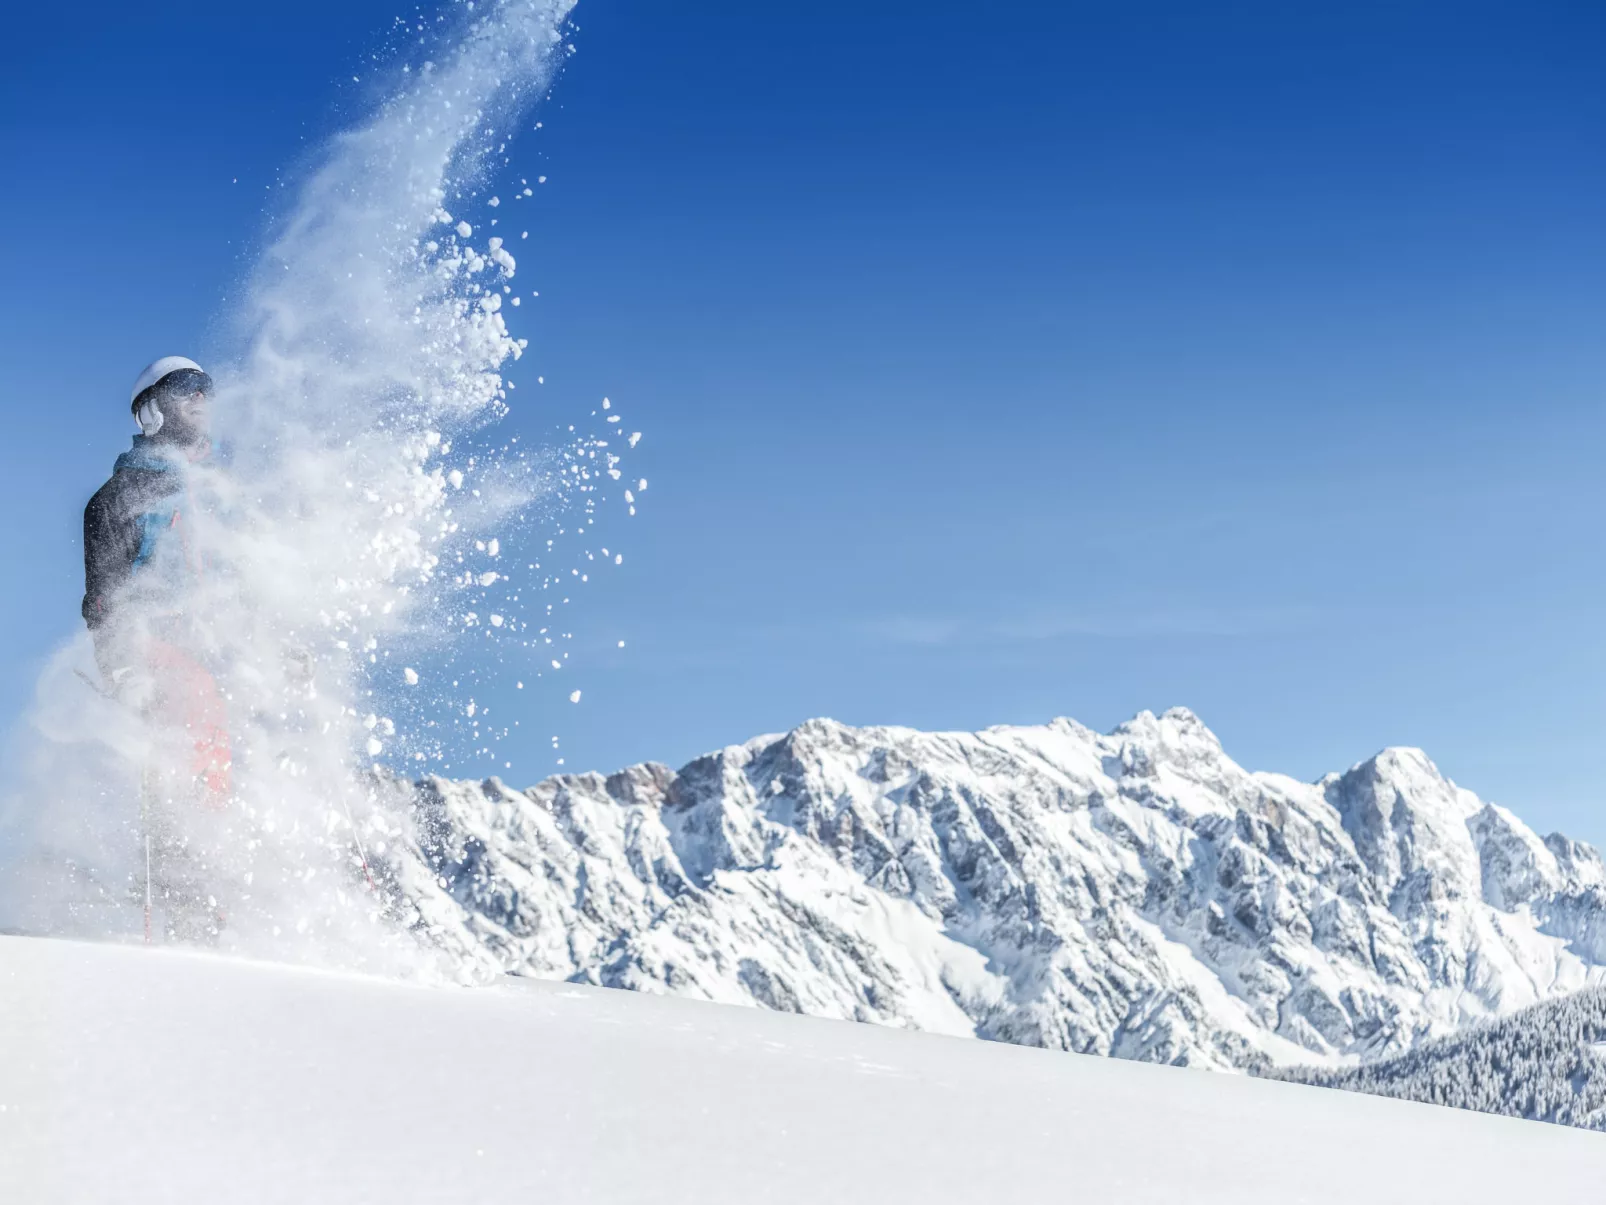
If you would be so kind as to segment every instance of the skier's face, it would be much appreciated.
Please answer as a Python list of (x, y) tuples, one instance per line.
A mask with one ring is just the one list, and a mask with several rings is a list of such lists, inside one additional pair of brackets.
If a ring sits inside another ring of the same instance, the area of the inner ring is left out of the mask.
[(210, 415), (208, 397), (203, 393), (198, 391), (187, 396), (169, 401), (164, 407), (168, 421), (173, 424), (174, 435), (183, 443), (200, 443), (210, 436)]

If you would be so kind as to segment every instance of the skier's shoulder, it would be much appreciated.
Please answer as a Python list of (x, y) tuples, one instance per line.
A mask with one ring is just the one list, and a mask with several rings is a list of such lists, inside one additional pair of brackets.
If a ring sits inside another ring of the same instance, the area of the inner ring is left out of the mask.
[(86, 508), (86, 514), (103, 514), (110, 518), (126, 517), (146, 509), (151, 504), (183, 489), (182, 477), (168, 461), (141, 448), (136, 439), (136, 448), (118, 457), (111, 476), (92, 496)]
[(129, 483), (120, 473), (114, 471), (113, 475), (95, 491), (86, 504), (84, 513), (86, 522), (107, 521), (116, 517), (119, 512), (125, 509), (123, 505), (127, 498)]

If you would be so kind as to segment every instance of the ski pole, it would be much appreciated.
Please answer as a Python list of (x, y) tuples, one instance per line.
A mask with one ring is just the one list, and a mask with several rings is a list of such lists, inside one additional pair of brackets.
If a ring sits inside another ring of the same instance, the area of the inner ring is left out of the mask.
[[(145, 867), (143, 934), (146, 946), (152, 944), (152, 868), (149, 814), (149, 787), (148, 772), (142, 773), (140, 811)], [(75, 669), (74, 673), (88, 686), (103, 697), (115, 701), (117, 697), (80, 669)]]
[(349, 799), (342, 793), (341, 797), (344, 810), (349, 824), (352, 830), (354, 840), (365, 877), (370, 891), (377, 893), (377, 887), (373, 878), (361, 837), (356, 825), (350, 808)]
[(149, 794), (149, 782), (141, 781), (141, 829), (144, 849), (145, 871), (144, 912), (144, 941), (147, 946), (152, 944), (152, 872)]

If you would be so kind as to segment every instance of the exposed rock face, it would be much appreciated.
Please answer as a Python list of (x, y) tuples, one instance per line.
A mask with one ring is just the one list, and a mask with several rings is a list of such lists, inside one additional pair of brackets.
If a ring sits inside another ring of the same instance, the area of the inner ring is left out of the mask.
[(965, 734), (847, 727), (825, 719), (719, 751), (674, 772), (659, 765), (549, 779), (528, 790), (432, 779), (418, 785), (419, 840), (391, 847), (388, 869), (438, 941), (508, 971), (1124, 1057), (1231, 1068), (1389, 1056), (1421, 1041), (1606, 979), (1606, 869), (1594, 849), (1558, 836), (1540, 839), (1511, 814), (1453, 785), (1418, 750), (1394, 749), (1314, 784), (1239, 768), (1195, 715), (1181, 709), (1139, 716), (1104, 736), (1070, 721)]

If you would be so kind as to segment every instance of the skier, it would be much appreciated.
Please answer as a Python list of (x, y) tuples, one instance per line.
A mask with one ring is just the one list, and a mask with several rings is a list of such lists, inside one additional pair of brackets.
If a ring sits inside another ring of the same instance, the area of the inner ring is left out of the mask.
[(192, 601), (202, 568), (193, 540), (189, 469), (210, 454), (209, 401), (214, 382), (195, 361), (170, 355), (152, 362), (135, 381), (130, 406), (140, 429), (131, 449), (118, 457), (113, 474), (88, 503), (84, 514), (85, 594), (81, 611), (94, 639), (96, 658), (109, 694), (138, 712), (146, 726), (154, 752), (143, 774), (141, 807), (145, 861), (146, 936), (149, 941), (153, 900), (166, 908), (169, 935), (187, 939), (215, 938), (223, 920), (216, 903), (204, 890), (202, 859), (188, 840), (195, 811), (222, 811), (229, 796), (231, 756), (224, 699), (201, 654)]

